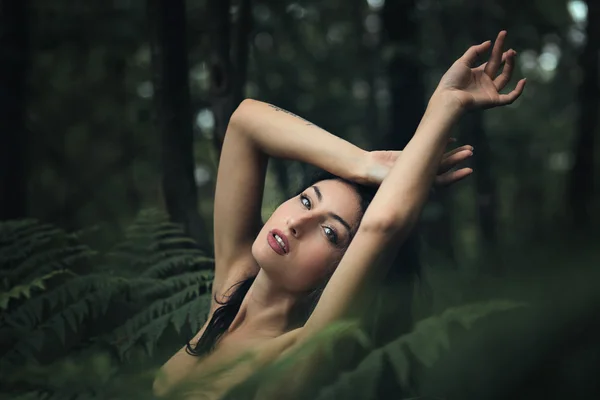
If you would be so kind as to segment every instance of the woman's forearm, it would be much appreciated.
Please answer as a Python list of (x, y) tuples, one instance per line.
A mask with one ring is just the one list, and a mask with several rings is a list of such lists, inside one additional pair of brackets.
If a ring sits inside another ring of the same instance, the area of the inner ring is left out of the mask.
[(405, 231), (409, 231), (417, 221), (421, 210), (427, 198), (449, 138), (451, 128), (463, 112), (461, 106), (442, 94), (435, 93), (432, 97), (417, 130), (412, 138), (397, 159), (378, 191), (364, 217), (363, 223), (370, 220), (375, 221), (388, 221), (395, 228)]
[(336, 136), (290, 112), (269, 104), (258, 101), (247, 99), (242, 102), (232, 116), (228, 129), (235, 129), (247, 136), (254, 145), (268, 156), (304, 162), (318, 167), (344, 178), (364, 183), (366, 178), (366, 170), (365, 159), (367, 152), (345, 140)]

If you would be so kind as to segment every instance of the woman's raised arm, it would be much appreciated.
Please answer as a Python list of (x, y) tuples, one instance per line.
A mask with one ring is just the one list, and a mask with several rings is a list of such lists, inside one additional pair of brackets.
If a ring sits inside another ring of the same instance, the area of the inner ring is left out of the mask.
[(306, 162), (345, 178), (366, 183), (366, 152), (354, 145), (285, 110), (263, 102), (248, 99), (243, 101), (231, 117), (223, 145), (217, 178), (214, 208), (214, 233), (216, 266), (214, 288), (215, 294), (219, 295), (231, 285), (258, 271), (247, 269), (252, 268), (251, 251), (252, 244), (261, 227), (261, 207), (267, 161), (269, 156)]
[[(510, 78), (516, 53), (512, 50), (503, 53), (502, 48), (506, 32), (499, 34), (488, 63), (473, 69), (476, 58), (491, 47), (489, 41), (470, 48), (445, 74), (431, 99), (423, 118), (414, 136), (397, 159), (389, 174), (383, 182), (365, 214), (356, 235), (326, 287), (313, 313), (302, 330), (300, 342), (333, 321), (346, 317), (356, 304), (356, 300), (361, 298), (386, 272), (398, 249), (417, 221), (428, 194), (445, 147), (451, 127), (464, 111), (473, 108), (487, 108), (512, 103), (522, 92), (525, 83), (522, 79), (510, 94), (499, 94)], [(502, 74), (496, 77), (502, 61), (506, 62)]]

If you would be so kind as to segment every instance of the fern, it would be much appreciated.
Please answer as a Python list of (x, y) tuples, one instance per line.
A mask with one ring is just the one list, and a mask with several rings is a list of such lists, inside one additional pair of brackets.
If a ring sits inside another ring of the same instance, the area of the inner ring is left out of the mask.
[[(154, 368), (143, 368), (132, 373), (125, 374), (120, 371), (119, 366), (109, 354), (104, 352), (87, 352), (64, 358), (48, 366), (34, 365), (28, 365), (22, 368), (8, 372), (4, 378), (8, 385), (12, 385), (15, 389), (8, 398), (60, 400), (61, 399), (88, 399), (92, 398), (105, 399), (143, 399), (152, 398), (150, 391), (152, 378), (155, 373)], [(30, 389), (18, 390), (25, 382)], [(14, 391), (22, 391), (18, 396)], [(53, 371), (49, 375), (48, 371)], [(4, 398), (0, 394), (0, 399)]]
[[(413, 331), (370, 353), (354, 370), (342, 374), (336, 382), (320, 392), (317, 399), (322, 400), (334, 398), (370, 398), (376, 394), (377, 375), (381, 373), (385, 367), (386, 362), (390, 363), (400, 388), (409, 388), (412, 365), (410, 355), (414, 356), (419, 362), (426, 366), (431, 366), (438, 360), (442, 351), (450, 348), (449, 328), (451, 324), (457, 323), (469, 330), (474, 322), (486, 316), (496, 312), (512, 310), (525, 304), (506, 300), (496, 300), (450, 308), (440, 315), (429, 317), (417, 323)], [(356, 396), (363, 393), (365, 397)]]
[[(305, 396), (300, 398), (316, 398), (320, 400), (333, 399), (378, 399), (378, 386), (385, 371), (391, 369), (397, 381), (396, 386), (409, 393), (410, 389), (410, 375), (414, 365), (412, 360), (414, 359), (426, 366), (430, 366), (437, 361), (442, 351), (450, 349), (449, 329), (451, 324), (457, 323), (468, 329), (479, 319), (496, 312), (510, 310), (524, 305), (521, 303), (502, 300), (483, 302), (448, 309), (440, 315), (432, 316), (417, 323), (413, 331), (396, 339), (384, 346), (376, 349), (370, 349), (371, 344), (356, 322), (344, 321), (332, 324), (292, 353), (261, 369), (240, 385), (232, 389), (227, 395), (226, 399), (237, 399), (252, 398), (257, 388), (282, 378), (287, 379), (292, 367), (309, 354), (315, 354), (317, 349), (324, 350), (330, 361), (333, 355), (332, 345), (341, 338), (347, 337), (354, 338), (366, 349), (370, 350), (365, 358), (351, 371), (342, 373), (334, 383), (308, 395), (306, 393), (319, 389), (311, 386), (311, 382), (306, 382), (302, 389)], [(326, 368), (326, 364), (321, 363), (320, 368)], [(400, 399), (401, 393), (396, 393)], [(385, 374), (386, 378), (391, 374)]]
[(44, 249), (25, 259), (19, 264), (7, 271), (0, 271), (0, 276), (9, 282), (13, 282), (34, 279), (35, 277), (50, 271), (66, 269), (73, 267), (77, 262), (89, 259), (97, 254), (86, 245), (75, 245), (72, 246)]
[(192, 330), (197, 330), (201, 322), (193, 323), (194, 319), (199, 321), (204, 318), (210, 307), (211, 298), (210, 293), (206, 289), (202, 290), (203, 285), (193, 282), (182, 289), (176, 291), (171, 296), (154, 301), (150, 306), (134, 316), (121, 326), (115, 330), (110, 341), (116, 345), (120, 357), (124, 357), (127, 352), (141, 339), (142, 344), (148, 353), (152, 355), (152, 349), (166, 328), (172, 324), (176, 331), (180, 332), (182, 326), (189, 319)]
[(91, 274), (91, 275), (80, 277), (76, 277), (53, 289), (33, 298), (8, 314), (5, 318), (8, 325), (16, 327), (33, 329), (46, 318), (54, 313), (59, 312), (64, 307), (71, 302), (79, 299), (88, 292), (98, 290), (108, 290), (113, 284), (117, 283), (122, 279), (103, 275)]
[(62, 230), (46, 225), (42, 225), (38, 227), (28, 227), (31, 229), (21, 231), (19, 225), (13, 228), (18, 232), (11, 232), (10, 228), (4, 227), (2, 230), (6, 232), (6, 240), (0, 249), (0, 265), (2, 269), (11, 268), (20, 260), (30, 256), (33, 253), (41, 246), (49, 243), (53, 240), (59, 239), (63, 239), (67, 236)]
[[(114, 348), (116, 354), (123, 356), (130, 354), (138, 345), (151, 355), (157, 343), (170, 325), (179, 333), (185, 325), (195, 332), (203, 322), (211, 303), (210, 288), (213, 277), (212, 269), (214, 262), (193, 246), (193, 241), (185, 236), (178, 226), (169, 222), (164, 213), (148, 210), (141, 213), (117, 245), (107, 252), (100, 254), (80, 242), (81, 232), (69, 234), (53, 226), (34, 220), (0, 222), (0, 242), (3, 246), (0, 252), (0, 275), (5, 289), (0, 296), (0, 333), (3, 339), (0, 361), (3, 370), (10, 370), (21, 364), (23, 359), (34, 361), (40, 355), (48, 354), (48, 349), (60, 357), (60, 348), (65, 355), (77, 344), (84, 352), (108, 344)], [(48, 398), (78, 398), (110, 392), (105, 385), (92, 384), (78, 385), (81, 375), (71, 370), (75, 382), (56, 384), (42, 380), (30, 379), (30, 375), (21, 376), (22, 396), (36, 397), (35, 393)], [(129, 313), (113, 320), (107, 313), (114, 313), (110, 304), (127, 304), (127, 308), (119, 311)], [(87, 327), (100, 322), (104, 332), (89, 332)], [(47, 372), (51, 365), (35, 367)]]
[[(40, 302), (26, 303), (7, 318), (8, 324), (23, 333), (18, 341), (12, 345), (10, 350), (0, 359), (0, 363), (12, 362), (23, 357), (31, 359), (35, 359), (46, 343), (54, 339), (47, 332), (53, 333), (58, 337), (61, 344), (65, 344), (66, 325), (74, 332), (80, 331), (83, 324), (87, 322), (92, 318), (99, 318), (106, 313), (111, 297), (125, 289), (125, 282), (118, 278), (100, 278), (95, 275), (81, 278), (72, 279), (47, 296), (42, 296)], [(49, 307), (44, 307), (45, 303)]]
[[(200, 271), (198, 272), (192, 272), (184, 273), (170, 277), (166, 279), (155, 279), (149, 278), (146, 282), (152, 282), (152, 284), (139, 291), (141, 295), (148, 299), (152, 299), (163, 296), (174, 291), (182, 289), (192, 284), (197, 284), (199, 288), (204, 287), (205, 292), (210, 292), (210, 283), (212, 280), (213, 274), (207, 271)], [(139, 280), (142, 282), (143, 277)]]
[(172, 273), (178, 269), (202, 269), (198, 267), (212, 260), (205, 257), (200, 257), (192, 253), (188, 254), (182, 250), (180, 253), (171, 257), (165, 258), (157, 262), (145, 270), (142, 276), (147, 277), (161, 278)]
[(57, 275), (63, 274), (67, 274), (72, 273), (68, 270), (58, 270), (46, 274), (46, 275), (37, 278), (26, 284), (18, 285), (13, 287), (12, 289), (5, 293), (0, 293), (0, 309), (5, 310), (8, 308), (8, 305), (11, 298), (17, 299), (23, 297), (30, 298), (32, 290), (38, 289), (45, 290), (45, 281), (50, 279)]
[(5, 221), (0, 224), (0, 244), (5, 245), (8, 243), (13, 244), (19, 241), (24, 237), (29, 237), (34, 233), (39, 231), (56, 229), (52, 226), (47, 224), (41, 224), (38, 220), (32, 219), (25, 219), (23, 220), (13, 220)]

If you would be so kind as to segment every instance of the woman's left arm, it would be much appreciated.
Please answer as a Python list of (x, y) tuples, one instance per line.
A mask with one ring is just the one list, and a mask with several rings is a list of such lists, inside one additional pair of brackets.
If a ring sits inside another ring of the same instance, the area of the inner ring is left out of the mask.
[[(421, 122), (415, 134), (398, 158), (389, 174), (383, 182), (366, 212), (357, 233), (327, 285), (314, 311), (303, 328), (302, 338), (307, 338), (334, 321), (347, 317), (358, 299), (362, 298), (386, 273), (397, 251), (416, 223), (428, 195), (449, 137), (449, 130), (465, 111), (475, 108), (488, 108), (510, 104), (520, 96), (525, 84), (524, 80), (519, 81), (515, 89), (506, 95), (500, 93), (510, 78), (516, 53), (512, 50), (503, 53), (502, 47), (506, 34), (503, 30), (498, 36), (488, 63), (473, 68), (478, 56), (490, 48), (490, 41), (472, 47), (447, 71), (431, 99)], [(502, 74), (496, 76), (504, 59), (505, 64)]]
[[(510, 78), (516, 53), (512, 50), (503, 53), (502, 48), (506, 32), (501, 32), (498, 36), (488, 63), (475, 68), (473, 66), (478, 56), (490, 48), (490, 41), (472, 47), (447, 71), (431, 99), (417, 131), (395, 163), (388, 176), (383, 182), (365, 214), (356, 235), (326, 287), (314, 311), (303, 328), (299, 344), (332, 322), (348, 317), (357, 304), (387, 272), (398, 249), (417, 221), (422, 207), (427, 197), (445, 147), (448, 141), (450, 128), (466, 110), (477, 108), (488, 108), (509, 104), (518, 98), (523, 90), (525, 81), (521, 80), (513, 91), (507, 94), (500, 93)], [(506, 61), (502, 74), (496, 76), (503, 60)]]

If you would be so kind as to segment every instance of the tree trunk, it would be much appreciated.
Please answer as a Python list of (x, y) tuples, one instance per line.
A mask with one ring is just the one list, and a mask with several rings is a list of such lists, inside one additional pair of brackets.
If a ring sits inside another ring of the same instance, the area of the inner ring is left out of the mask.
[(483, 115), (481, 111), (476, 111), (469, 114), (465, 117), (461, 126), (461, 133), (467, 138), (467, 142), (473, 146), (476, 150), (476, 155), (473, 159), (474, 179), (475, 179), (477, 212), (481, 237), (482, 237), (486, 246), (491, 245), (496, 242), (497, 236), (497, 191), (491, 168), (491, 150), (489, 141), (486, 137), (483, 122)]
[(208, 12), (212, 22), (210, 30), (210, 41), (211, 45), (210, 56), (210, 77), (211, 81), (210, 92), (210, 98), (215, 121), (214, 134), (213, 138), (215, 149), (220, 153), (229, 119), (233, 111), (231, 102), (232, 84), (232, 65), (230, 56), (231, 44), (231, 27), (230, 12), (231, 4), (230, 0), (209, 0), (208, 5)]
[(185, 0), (148, 0), (149, 23), (152, 24), (152, 36), (151, 45), (154, 74), (154, 95), (160, 132), (163, 175), (162, 180), (162, 187), (166, 208), (172, 221), (182, 224), (187, 234), (195, 240), (200, 248), (212, 254), (208, 238), (209, 233), (198, 212), (197, 206), (198, 198), (194, 175), (195, 167), (193, 148), (193, 132), (189, 86), (189, 75), (186, 34)]
[[(406, 49), (402, 52), (397, 51), (390, 62), (388, 70), (388, 77), (390, 81), (391, 101), (391, 127), (383, 142), (383, 149), (403, 149), (412, 137), (418, 126), (426, 107), (425, 87), (422, 74), (423, 67), (419, 61), (420, 31), (418, 22), (415, 17), (416, 0), (395, 0), (386, 2), (382, 12), (386, 39), (393, 43), (397, 49)], [(444, 195), (432, 198), (428, 206), (430, 210), (440, 210), (428, 220), (424, 218), (422, 222), (422, 233), (426, 241), (432, 242), (432, 246), (439, 250), (453, 262), (455, 257), (453, 243), (449, 239), (452, 235), (452, 222), (449, 216), (449, 203)]]
[(245, 97), (244, 90), (247, 79), (247, 75), (249, 56), (249, 52), (250, 34), (252, 30), (252, 4), (251, 0), (240, 0), (239, 17), (236, 27), (236, 41), (234, 44), (234, 67), (233, 94), (233, 108), (237, 107)]
[[(249, 35), (252, 27), (251, 0), (240, 0), (237, 23), (235, 27), (235, 43), (231, 41), (232, 24), (230, 16), (231, 0), (209, 0), (208, 9), (212, 22), (210, 30), (210, 42), (212, 43), (210, 63), (211, 81), (210, 93), (213, 113), (215, 118), (214, 141), (215, 149), (220, 153), (229, 119), (235, 109), (243, 99), (243, 90), (246, 84), (249, 47)], [(230, 55), (233, 48), (233, 60)]]
[(576, 227), (583, 228), (589, 226), (592, 206), (594, 178), (594, 156), (595, 136), (598, 130), (598, 115), (600, 103), (599, 69), (600, 45), (600, 5), (597, 1), (587, 0), (588, 10), (586, 33), (587, 41), (580, 59), (580, 63), (583, 73), (583, 78), (579, 90), (579, 96), (580, 110), (578, 128), (578, 136), (575, 143), (574, 153), (575, 161), (570, 173), (568, 194), (570, 213)]
[(28, 132), (26, 126), (26, 88), (27, 72), (29, 64), (29, 44), (28, 1), (1, 0), (0, 5), (0, 216), (0, 220), (22, 218), (27, 216), (27, 203), (28, 167), (27, 147)]
[[(421, 73), (421, 67), (417, 58), (419, 40), (420, 36), (417, 21), (413, 18), (416, 0), (389, 0), (385, 2), (380, 15), (383, 20), (383, 40), (394, 45), (398, 49), (405, 49), (404, 52), (396, 51), (388, 65), (388, 76), (390, 88), (391, 106), (390, 114), (391, 120), (390, 129), (384, 137), (382, 143), (382, 149), (397, 150), (403, 149), (413, 136), (422, 117), (425, 107), (425, 90)], [(419, 267), (417, 240), (414, 232), (411, 237), (403, 245), (394, 261), (394, 265), (386, 277), (386, 283), (393, 287), (402, 287), (398, 303), (392, 304), (385, 315), (395, 315), (394, 323), (388, 327), (397, 335), (404, 333), (409, 329), (412, 323), (412, 284)], [(380, 331), (377, 335), (383, 335), (380, 339), (384, 341), (388, 338)]]

